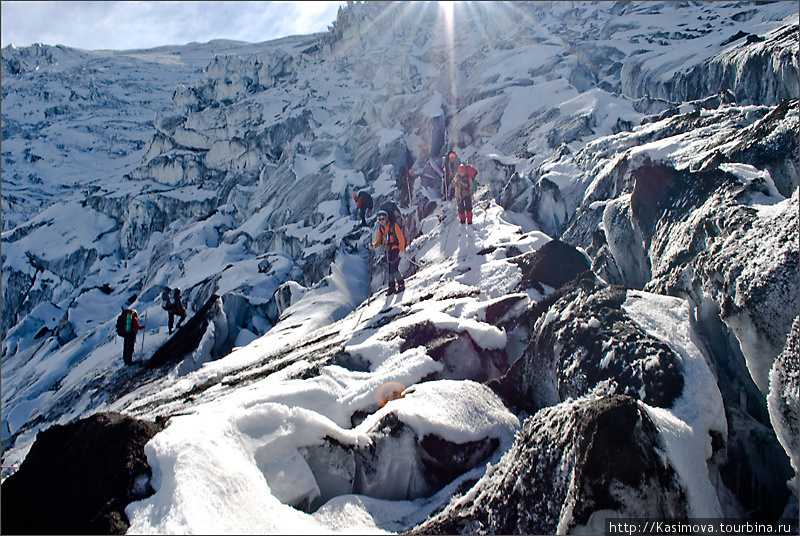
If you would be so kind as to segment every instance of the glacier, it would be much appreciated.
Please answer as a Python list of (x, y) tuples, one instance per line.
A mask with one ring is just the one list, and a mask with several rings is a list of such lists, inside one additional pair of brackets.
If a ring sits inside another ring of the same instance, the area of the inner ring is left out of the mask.
[[(3, 531), (45, 533), (598, 533), (613, 518), (796, 520), (798, 508), (797, 316), (800, 305), (798, 254), (798, 16), (795, 2), (477, 2), (473, 3), (347, 2), (326, 32), (257, 43), (226, 41), (126, 51), (90, 51), (43, 44), (2, 50), (2, 416)], [(379, 252), (369, 256), (373, 227), (360, 227), (350, 195), (362, 189), (399, 205), (408, 246), (400, 264), (406, 292), (388, 296)], [(452, 150), (479, 170), (473, 226), (459, 226), (453, 204), (442, 198), (441, 157)], [(113, 324), (121, 307), (135, 307), (148, 326), (137, 342), (134, 367), (124, 367)], [(171, 337), (159, 297), (164, 286), (181, 287), (192, 320)], [(137, 447), (86, 456), (79, 445), (125, 435)], [(72, 504), (69, 489), (91, 487), (90, 478), (104, 482), (103, 495)], [(87, 469), (48, 484), (52, 462)], [(33, 507), (76, 513), (38, 518)], [(398, 184), (401, 169), (414, 169), (413, 183)]]

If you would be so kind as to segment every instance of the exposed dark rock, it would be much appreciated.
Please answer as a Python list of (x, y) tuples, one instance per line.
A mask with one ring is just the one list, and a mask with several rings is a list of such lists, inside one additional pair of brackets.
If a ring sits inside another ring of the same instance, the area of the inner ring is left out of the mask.
[(520, 267), (522, 271), (522, 279), (519, 286), (520, 290), (532, 288), (544, 293), (544, 285), (557, 289), (575, 278), (580, 274), (590, 269), (591, 265), (589, 259), (574, 247), (554, 238), (535, 251), (509, 259)]
[(516, 360), (505, 375), (488, 385), (512, 407), (532, 413), (544, 407), (554, 405), (571, 397), (576, 398), (586, 395), (598, 388), (604, 391), (627, 395), (658, 407), (670, 407), (683, 390), (683, 380), (680, 360), (666, 344), (643, 333), (621, 308), (627, 296), (626, 288), (604, 285), (588, 278), (581, 278), (565, 286), (528, 310), (521, 319), (532, 325), (530, 342), (520, 358)]
[(680, 518), (687, 515), (685, 494), (678, 482), (674, 469), (658, 454), (662, 445), (657, 429), (641, 406), (631, 397), (611, 396), (597, 400), (583, 399), (544, 409), (526, 420), (514, 444), (492, 471), (479, 481), (467, 494), (455, 497), (442, 512), (411, 530), (410, 534), (552, 534), (590, 523), (591, 514), (598, 510), (614, 510), (623, 518), (626, 514), (640, 516), (642, 511), (653, 517)]
[[(725, 148), (725, 157), (732, 162), (743, 162), (754, 166), (758, 169), (767, 169), (780, 194), (788, 198), (798, 186), (798, 176), (800, 163), (796, 157), (800, 151), (800, 140), (797, 135), (798, 129), (798, 99), (787, 99), (760, 120), (738, 133), (730, 145)], [(795, 154), (795, 158), (787, 157)]]
[(2, 533), (7, 534), (124, 534), (130, 526), (124, 511), (127, 504), (151, 495), (153, 491), (150, 485), (151, 470), (144, 455), (144, 445), (157, 433), (163, 429), (164, 425), (135, 419), (116, 413), (101, 413), (64, 425), (55, 425), (39, 433), (27, 456), (17, 472), (6, 479), (2, 485)]
[(167, 342), (154, 352), (148, 363), (150, 367), (159, 367), (168, 363), (177, 363), (197, 349), (209, 325), (213, 320), (216, 310), (221, 308), (222, 304), (220, 298), (216, 295), (212, 295), (198, 312), (182, 325)]

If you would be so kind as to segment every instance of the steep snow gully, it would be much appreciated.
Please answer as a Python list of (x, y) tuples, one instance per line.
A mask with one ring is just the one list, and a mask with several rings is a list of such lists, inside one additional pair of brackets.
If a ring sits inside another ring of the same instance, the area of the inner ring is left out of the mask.
[[(798, 242), (798, 18), (796, 2), (347, 2), (327, 32), (253, 44), (225, 41), (133, 51), (90, 51), (43, 45), (2, 49), (2, 533), (225, 533), (606, 534), (612, 519), (741, 521), (798, 534), (798, 360), (800, 281)], [(351, 195), (361, 190), (398, 205), (407, 246), (399, 263), (406, 290), (387, 294), (385, 254), (375, 249), (375, 209), (362, 228)], [(442, 159), (451, 153), (478, 170), (471, 225), (462, 224), (443, 186)], [(147, 326), (137, 339), (133, 366), (124, 366), (114, 325), (121, 307), (135, 307)], [(171, 336), (159, 297), (164, 286), (181, 287), (190, 318)]]

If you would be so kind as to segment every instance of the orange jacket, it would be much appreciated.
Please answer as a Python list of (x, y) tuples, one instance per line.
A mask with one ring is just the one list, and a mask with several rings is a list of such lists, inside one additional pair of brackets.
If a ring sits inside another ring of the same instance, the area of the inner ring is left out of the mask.
[[(387, 249), (399, 249), (399, 251), (404, 251), (405, 245), (404, 237), (402, 231), (397, 223), (387, 222), (386, 224), (380, 226), (378, 236), (374, 246), (378, 247), (382, 245), (384, 235), (386, 235), (386, 241)], [(390, 233), (390, 226), (394, 226), (394, 233)], [(394, 241), (392, 234), (397, 238)]]

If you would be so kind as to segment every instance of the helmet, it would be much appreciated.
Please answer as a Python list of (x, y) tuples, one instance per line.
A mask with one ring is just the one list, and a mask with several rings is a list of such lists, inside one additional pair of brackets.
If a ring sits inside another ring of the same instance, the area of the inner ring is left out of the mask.
[(380, 210), (377, 214), (377, 218), (379, 219), (384, 218), (388, 219), (388, 213), (384, 210)]
[(413, 173), (413, 169), (409, 169), (408, 172), (409, 175), (412, 176), (413, 176), (414, 172)]
[(453, 157), (454, 159), (456, 155), (455, 154), (451, 152), (449, 155), (449, 156), (452, 160)]
[(459, 165), (458, 170), (459, 174), (460, 173), (466, 172), (466, 168), (465, 165), (461, 164), (463, 165)]

